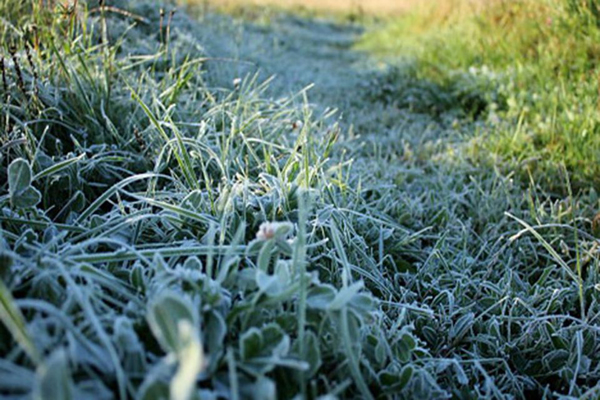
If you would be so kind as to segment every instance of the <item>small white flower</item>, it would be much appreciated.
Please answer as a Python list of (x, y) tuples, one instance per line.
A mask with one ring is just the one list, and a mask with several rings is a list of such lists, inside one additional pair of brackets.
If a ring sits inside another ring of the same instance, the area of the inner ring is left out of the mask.
[(275, 235), (276, 227), (276, 223), (267, 222), (260, 224), (259, 230), (257, 233), (256, 238), (260, 240), (267, 240), (272, 239)]
[(288, 222), (263, 222), (260, 226), (256, 236), (257, 240), (269, 240), (275, 238), (276, 236), (280, 237), (284, 237), (287, 233), (291, 231), (292, 225)]
[(240, 86), (242, 82), (242, 79), (240, 78), (235, 78), (233, 81), (234, 88), (235, 86), (236, 88)]

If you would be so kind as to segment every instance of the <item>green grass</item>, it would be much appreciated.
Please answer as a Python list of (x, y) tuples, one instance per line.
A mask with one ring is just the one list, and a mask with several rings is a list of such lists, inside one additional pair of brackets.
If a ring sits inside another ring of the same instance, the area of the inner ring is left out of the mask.
[[(187, 10), (141, 1), (114, 1), (107, 10), (81, 0), (74, 9), (8, 0), (0, 3), (2, 49), (0, 195), (0, 394), (9, 398), (259, 399), (290, 398), (596, 398), (600, 389), (599, 267), (595, 135), (575, 136), (576, 129), (594, 126), (592, 83), (577, 79), (593, 70), (590, 51), (552, 40), (566, 38), (592, 46), (596, 27), (587, 11), (561, 13), (561, 30), (549, 37), (537, 28), (507, 37), (499, 24), (485, 25), (499, 10), (453, 16), (460, 24), (415, 14), (375, 34), (360, 27), (266, 11), (267, 18), (236, 19), (196, 9)], [(481, 51), (484, 30), (495, 40), (515, 43), (500, 50)], [(527, 3), (500, 7), (522, 7), (512, 26), (534, 24)], [(542, 37), (554, 46), (538, 43), (548, 54), (536, 61), (525, 54)], [(547, 142), (546, 116), (554, 123), (559, 151)], [(564, 55), (576, 52), (573, 71), (564, 65)], [(585, 112), (568, 114), (576, 99)], [(380, 59), (353, 48), (357, 46), (379, 53)], [(544, 104), (555, 104), (551, 114), (542, 113)], [(562, 68), (541, 71), (541, 62)], [(543, 83), (560, 90), (541, 93)], [(470, 29), (472, 41), (464, 41), (463, 29)]]
[(438, 83), (456, 92), (484, 88), (482, 95), (490, 110), (503, 121), (489, 130), (484, 149), (507, 159), (520, 162), (524, 174), (532, 173), (537, 181), (547, 180), (546, 184), (552, 185), (555, 172), (545, 173), (562, 164), (566, 165), (576, 186), (586, 187), (590, 182), (598, 189), (600, 146), (598, 131), (598, 61), (600, 54), (598, 20), (598, 3), (594, 1), (529, 0), (493, 1), (478, 7), (462, 0), (452, 0), (447, 7), (434, 6), (421, 8), (367, 35), (362, 39), (359, 48), (384, 57), (401, 55), (416, 63), (419, 77)]

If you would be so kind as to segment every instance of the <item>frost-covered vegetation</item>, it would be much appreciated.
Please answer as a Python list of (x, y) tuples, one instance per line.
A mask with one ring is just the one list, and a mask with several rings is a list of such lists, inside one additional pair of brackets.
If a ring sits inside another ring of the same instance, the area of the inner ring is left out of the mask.
[(594, 2), (555, 2), (535, 9), (533, 1), (500, 2), (472, 13), (421, 9), (380, 29), (353, 23), (336, 23), (255, 9), (231, 17), (208, 12), (204, 5), (189, 10), (143, 0), (69, 3), (6, 0), (0, 3), (1, 79), (0, 232), (0, 395), (7, 398), (65, 399), (368, 398), (596, 398), (600, 393), (599, 227), (597, 109), (596, 83), (583, 78), (596, 75), (594, 39), (598, 34)]

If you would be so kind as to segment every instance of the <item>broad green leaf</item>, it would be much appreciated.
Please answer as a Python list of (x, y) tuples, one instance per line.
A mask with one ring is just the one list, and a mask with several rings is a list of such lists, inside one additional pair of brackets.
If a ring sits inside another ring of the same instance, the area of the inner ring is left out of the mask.
[(274, 239), (270, 239), (264, 243), (260, 251), (259, 256), (257, 260), (257, 265), (258, 269), (265, 272), (268, 270), (272, 254), (274, 248), (276, 243)]
[(252, 358), (260, 355), (262, 348), (262, 335), (259, 329), (253, 327), (248, 330), (241, 335), (240, 340), (240, 347), (242, 360), (248, 360)]
[(455, 324), (451, 327), (448, 334), (449, 338), (455, 342), (459, 341), (467, 332), (473, 324), (474, 320), (474, 313), (467, 313), (459, 318)]
[(339, 310), (346, 306), (359, 292), (363, 287), (364, 285), (362, 281), (359, 281), (347, 287), (342, 288), (337, 294), (331, 303), (330, 303), (328, 308), (331, 310)]
[(257, 400), (277, 400), (277, 390), (275, 384), (272, 380), (265, 377), (260, 377), (254, 385), (254, 389), (253, 398)]
[(279, 358), (287, 355), (290, 348), (290, 342), (289, 338), (277, 323), (271, 323), (262, 327), (260, 330), (254, 327), (245, 332), (240, 339), (240, 347), (242, 356), (242, 360), (249, 360), (256, 357), (272, 357)]
[(276, 264), (275, 271), (275, 275), (277, 275), (281, 284), (283, 285), (287, 285), (290, 283), (291, 277), (291, 273), (289, 263), (281, 260)]
[(8, 173), (9, 191), (11, 198), (17, 196), (23, 192), (30, 187), (32, 177), (32, 173), (30, 165), (24, 159), (20, 158), (15, 160), (9, 165), (8, 169)]
[(85, 196), (82, 192), (78, 190), (73, 196), (70, 201), (70, 205), (71, 211), (76, 212), (81, 212), (85, 207), (86, 201)]
[(400, 340), (397, 341), (395, 345), (395, 353), (398, 358), (401, 362), (409, 362), (412, 352), (416, 348), (416, 343), (413, 337), (409, 333), (405, 333)]
[(52, 354), (49, 359), (44, 362), (40, 367), (37, 373), (37, 378), (34, 398), (37, 400), (68, 400), (73, 399), (73, 383), (70, 374), (67, 361), (67, 357), (64, 351), (60, 350)]
[(41, 195), (39, 191), (35, 188), (30, 186), (23, 191), (16, 195), (11, 199), (14, 206), (18, 208), (28, 208), (36, 206), (41, 200)]
[(262, 328), (262, 336), (264, 349), (268, 354), (280, 357), (286, 356), (288, 354), (290, 347), (290, 343), (289, 338), (281, 328), (278, 324), (272, 323), (267, 325)]
[(201, 271), (203, 270), (203, 264), (201, 260), (196, 256), (192, 256), (192, 257), (187, 258), (183, 265), (185, 269)]
[(38, 204), (41, 199), (39, 191), (31, 186), (32, 174), (29, 164), (23, 159), (17, 159), (10, 164), (8, 170), (9, 192), (11, 203), (18, 208), (26, 208), (33, 207)]
[(129, 281), (137, 290), (142, 291), (145, 289), (146, 285), (144, 274), (144, 269), (140, 264), (136, 264), (130, 271)]
[(392, 392), (397, 393), (404, 389), (410, 380), (413, 374), (413, 369), (410, 365), (406, 365), (402, 370), (398, 372), (390, 370), (385, 370), (379, 373), (378, 376), (380, 384), (381, 384), (386, 392)]
[(329, 306), (334, 299), (336, 295), (336, 291), (334, 287), (330, 285), (324, 284), (320, 284), (313, 287), (308, 290), (307, 299), (307, 307), (315, 309), (323, 310), (327, 310)]
[(276, 224), (275, 229), (275, 237), (278, 238), (284, 238), (293, 230), (293, 226), (291, 223), (287, 222), (280, 222)]
[(155, 382), (150, 382), (146, 385), (141, 385), (140, 392), (136, 398), (142, 400), (169, 400), (169, 386), (165, 382), (156, 380)]
[(219, 313), (215, 311), (211, 311), (205, 318), (205, 327), (203, 330), (203, 337), (202, 339), (206, 347), (211, 364), (208, 368), (216, 368), (218, 360), (224, 349), (224, 343), (227, 332), (227, 326), (225, 321)]
[(261, 293), (265, 293), (266, 295), (271, 297), (275, 297), (279, 295), (284, 291), (285, 287), (281, 282), (277, 275), (270, 275), (260, 270), (257, 270), (256, 275), (256, 283)]
[[(309, 368), (306, 372), (306, 376), (310, 378), (318, 371), (322, 364), (321, 353), (319, 345), (319, 339), (313, 332), (309, 330), (304, 333), (304, 338), (305, 360), (309, 364)], [(294, 343), (293, 350), (295, 354), (300, 355), (300, 342), (298, 338)]]
[(197, 317), (194, 308), (188, 300), (181, 295), (169, 292), (162, 293), (155, 299), (151, 301), (147, 313), (147, 320), (154, 335), (165, 351), (169, 353), (177, 353), (188, 344), (181, 341), (179, 331), (180, 321), (186, 321), (193, 326), (197, 326)]
[(367, 315), (375, 311), (377, 304), (375, 300), (370, 294), (366, 293), (359, 293), (354, 295), (350, 302), (350, 306), (356, 311), (363, 315)]

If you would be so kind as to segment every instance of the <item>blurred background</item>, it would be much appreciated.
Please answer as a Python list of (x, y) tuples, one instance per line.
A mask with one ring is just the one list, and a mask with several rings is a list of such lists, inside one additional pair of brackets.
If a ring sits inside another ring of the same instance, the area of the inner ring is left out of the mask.
[(318, 10), (340, 12), (353, 12), (360, 11), (371, 14), (383, 14), (392, 13), (396, 14), (405, 10), (409, 7), (417, 5), (424, 2), (430, 2), (433, 0), (418, 1), (420, 0), (222, 0), (220, 1), (213, 1), (213, 3), (220, 3), (227, 6), (238, 5), (252, 5), (256, 6), (273, 5), (280, 7), (301, 7)]

